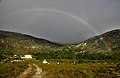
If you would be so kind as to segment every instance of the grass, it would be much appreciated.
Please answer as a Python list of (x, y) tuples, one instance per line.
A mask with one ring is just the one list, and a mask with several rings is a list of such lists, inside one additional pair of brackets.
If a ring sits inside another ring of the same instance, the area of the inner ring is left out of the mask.
[[(28, 68), (28, 64), (32, 64), (31, 65), (34, 63), (39, 66), (43, 70), (42, 75), (41, 73), (42, 78), (119, 78), (120, 76), (120, 61), (110, 60), (85, 60), (78, 62), (74, 63), (74, 60), (62, 59), (58, 60), (50, 59), (48, 60), (49, 64), (43, 64), (42, 61), (44, 60), (37, 60), (39, 61), (33, 60), (29, 60), (17, 62), (12, 62), (14, 63), (8, 62), (0, 62), (0, 78), (15, 78), (19, 76), (22, 72)], [(32, 78), (33, 74), (36, 72), (32, 71), (31, 72), (30, 71), (26, 77), (27, 78)], [(35, 70), (34, 66), (31, 70)], [(60, 64), (57, 64), (57, 63), (59, 60)]]
[(4, 62), (0, 62), (0, 78), (16, 78), (19, 74), (20, 76), (20, 72), (21, 73), (26, 69), (28, 68), (28, 62), (17, 62), (11, 63), (13, 62), (6, 62), (8, 63)]
[(88, 62), (84, 62), (75, 64), (73, 63), (64, 63), (66, 62), (61, 63), (58, 65), (57, 66), (57, 62), (50, 62), (50, 64), (43, 64), (40, 62), (39, 64), (37, 63), (39, 67), (41, 67), (43, 69), (43, 73), (42, 78), (119, 78), (120, 76), (120, 62), (104, 61), (98, 61), (94, 63), (95, 62), (90, 62), (90, 61)]

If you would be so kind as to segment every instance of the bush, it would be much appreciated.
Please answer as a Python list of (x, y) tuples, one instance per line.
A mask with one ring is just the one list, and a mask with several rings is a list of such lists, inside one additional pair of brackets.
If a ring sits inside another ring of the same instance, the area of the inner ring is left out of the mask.
[(10, 63), (11, 62), (8, 63), (0, 62), (0, 78), (15, 78), (28, 67), (28, 63), (24, 62)]

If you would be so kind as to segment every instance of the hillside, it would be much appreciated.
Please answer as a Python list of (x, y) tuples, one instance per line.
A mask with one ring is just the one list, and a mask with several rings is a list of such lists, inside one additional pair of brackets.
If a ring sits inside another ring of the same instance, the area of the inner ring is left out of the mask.
[(13, 50), (15, 54), (16, 53), (21, 53), (36, 52), (43, 52), (44, 51), (45, 52), (46, 51), (58, 49), (62, 46), (61, 45), (48, 41), (48, 40), (36, 38), (31, 36), (19, 33), (4, 31), (0, 30), (0, 49), (6, 49)]
[(82, 52), (80, 53), (89, 52), (99, 52), (97, 53), (102, 52), (120, 52), (120, 29), (116, 29), (116, 30), (109, 31), (100, 35), (93, 37), (85, 41), (80, 43), (81, 44), (75, 45), (75, 47), (77, 52)]
[(31, 36), (19, 33), (4, 31), (1, 30), (0, 33), (0, 49), (6, 49), (13, 50), (14, 53), (24, 54), (34, 52), (47, 52), (53, 50), (68, 49), (68, 48), (76, 52), (83, 53), (87, 52), (91, 53), (96, 52), (94, 53), (107, 52), (120, 52), (120, 29), (116, 29), (116, 30), (109, 31), (100, 35), (96, 36), (93, 37), (78, 44), (74, 45), (70, 44), (72, 45), (67, 45), (65, 46), (51, 42), (47, 40), (33, 37)]

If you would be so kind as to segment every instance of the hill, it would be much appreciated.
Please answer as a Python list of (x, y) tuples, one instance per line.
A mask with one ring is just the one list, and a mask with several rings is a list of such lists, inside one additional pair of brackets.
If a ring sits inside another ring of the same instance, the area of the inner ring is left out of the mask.
[(55, 43), (51, 42), (47, 40), (33, 37), (32, 36), (19, 33), (12, 32), (6, 31), (4, 31), (0, 30), (0, 49), (8, 49), (14, 51), (14, 53), (21, 53), (19, 54), (23, 53), (21, 54), (25, 53), (36, 52), (43, 52), (44, 51), (45, 52), (46, 51), (59, 49), (62, 45)]
[(97, 53), (102, 52), (120, 52), (120, 29), (116, 29), (116, 30), (109, 31), (100, 35), (96, 36), (84, 41), (84, 42), (79, 43), (81, 44), (75, 45), (75, 47), (77, 52), (82, 52), (80, 53), (89, 52), (99, 52)]
[(91, 53), (95, 52), (96, 53), (115, 52), (120, 52), (120, 29), (116, 29), (116, 30), (109, 31), (100, 35), (96, 36), (93, 37), (78, 44), (74, 45), (70, 44), (72, 45), (63, 45), (65, 46), (52, 42), (48, 41), (48, 40), (32, 37), (32, 36), (19, 33), (12, 32), (6, 31), (4, 31), (0, 30), (0, 49), (7, 49), (11, 50), (15, 53), (24, 54), (34, 52), (46, 52), (56, 50), (61, 50), (63, 51), (65, 49), (70, 49), (76, 52), (83, 53), (87, 52)]

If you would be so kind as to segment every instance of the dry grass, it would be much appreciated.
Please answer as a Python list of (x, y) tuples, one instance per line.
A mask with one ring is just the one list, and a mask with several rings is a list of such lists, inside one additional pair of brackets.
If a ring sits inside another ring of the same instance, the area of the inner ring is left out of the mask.
[(89, 62), (85, 62), (77, 64), (71, 63), (61, 63), (58, 65), (57, 66), (57, 62), (50, 62), (50, 64), (45, 64), (39, 63), (38, 66), (40, 66), (43, 70), (43, 76), (41, 77), (46, 78), (119, 78), (120, 76), (120, 67), (118, 62), (116, 63), (110, 62), (106, 62), (102, 61), (104, 62), (100, 61), (102, 62), (95, 62), (97, 63)]
[(25, 62), (23, 62), (11, 63), (12, 62), (8, 63), (0, 62), (0, 78), (15, 78), (28, 67), (28, 64)]

